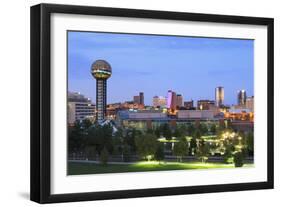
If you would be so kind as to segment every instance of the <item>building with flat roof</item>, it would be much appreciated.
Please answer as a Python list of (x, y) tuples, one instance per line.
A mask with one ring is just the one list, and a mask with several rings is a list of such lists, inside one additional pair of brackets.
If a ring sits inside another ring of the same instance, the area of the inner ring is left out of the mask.
[(176, 92), (175, 92), (171, 90), (168, 91), (167, 100), (167, 108), (171, 111), (175, 111), (177, 106), (177, 96)]
[(214, 110), (178, 110), (177, 117), (179, 119), (210, 119), (214, 119), (219, 112), (220, 111)]
[(198, 100), (197, 103), (197, 109), (202, 110), (209, 110), (213, 108), (214, 108), (215, 104), (215, 101), (211, 100)]
[(184, 107), (187, 109), (193, 109), (194, 107), (194, 101), (192, 100), (188, 101), (185, 101), (184, 103)]
[(164, 110), (128, 110), (118, 111), (116, 121), (117, 127), (128, 128), (134, 128), (138, 130), (146, 130), (150, 128), (154, 129), (164, 124), (169, 124), (172, 128), (178, 125), (185, 124), (197, 124), (202, 122), (210, 124), (218, 124), (225, 118), (222, 116), (218, 116), (215, 111), (209, 110), (210, 111), (192, 110), (178, 110), (176, 116), (171, 116)]
[(239, 90), (237, 93), (237, 104), (241, 106), (245, 106), (246, 105), (246, 101), (247, 97), (246, 92), (245, 90)]
[(133, 101), (135, 104), (139, 104), (144, 105), (144, 93), (142, 92), (140, 92), (139, 95), (133, 96)]
[(144, 93), (142, 92), (139, 93), (140, 100), (140, 104), (143, 105), (144, 105)]
[(140, 96), (136, 95), (138, 96), (133, 96), (133, 101), (135, 104), (139, 104), (140, 102)]
[(183, 96), (181, 94), (177, 94), (176, 103), (177, 108), (179, 108), (183, 106)]
[(252, 113), (254, 110), (254, 96), (250, 96), (252, 97), (248, 97), (247, 96), (246, 101), (245, 107), (251, 111)]
[(215, 90), (215, 102), (217, 107), (221, 107), (223, 105), (224, 99), (224, 88), (220, 86), (218, 87), (216, 87)]
[(167, 103), (166, 101), (166, 97), (160, 96), (154, 96), (153, 99), (153, 107), (158, 107), (162, 108), (166, 107)]
[(75, 121), (81, 121), (85, 119), (90, 119), (88, 120), (94, 121), (95, 119), (95, 105), (93, 104), (92, 103), (90, 99), (79, 93), (75, 92), (68, 92), (68, 104), (67, 102), (68, 110), (68, 124), (74, 124)]

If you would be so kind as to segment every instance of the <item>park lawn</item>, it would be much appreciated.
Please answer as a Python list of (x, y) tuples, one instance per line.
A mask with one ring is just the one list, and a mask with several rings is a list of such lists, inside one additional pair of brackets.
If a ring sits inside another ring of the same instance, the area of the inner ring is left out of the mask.
[[(94, 174), (105, 173), (111, 173), (134, 172), (157, 171), (177, 170), (181, 170), (204, 169), (227, 168), (234, 168), (234, 164), (211, 163), (192, 162), (188, 163), (178, 163), (172, 162), (164, 163), (158, 164), (160, 163), (153, 161), (149, 162), (143, 161), (145, 162), (138, 162), (134, 164), (110, 164), (104, 165), (93, 163), (86, 163), (68, 162), (68, 175)], [(246, 164), (242, 167), (252, 167), (254, 164)]]

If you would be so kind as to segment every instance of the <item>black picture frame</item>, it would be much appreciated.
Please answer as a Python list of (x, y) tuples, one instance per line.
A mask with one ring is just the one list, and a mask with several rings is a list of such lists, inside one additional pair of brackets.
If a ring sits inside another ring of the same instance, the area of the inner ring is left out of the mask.
[[(31, 7), (31, 34), (30, 38), (31, 46), (31, 136), (31, 149), (30, 156), (31, 163), (30, 186), (30, 200), (40, 203), (47, 203), (111, 199), (173, 195), (203, 193), (233, 191), (265, 189), (272, 189), (274, 186), (274, 149), (273, 145), (274, 127), (274, 61), (274, 20), (270, 18), (220, 15), (207, 14), (144, 10), (80, 6), (47, 4), (40, 4)], [(268, 62), (267, 69), (268, 78), (267, 93), (268, 95), (267, 100), (268, 106), (267, 110), (268, 116), (267, 125), (268, 129), (267, 140), (267, 182), (256, 182), (232, 184), (227, 184), (196, 186), (162, 188), (129, 190), (98, 192), (92, 192), (68, 194), (51, 194), (50, 173), (51, 166), (50, 155), (51, 142), (50, 144), (51, 115), (50, 113), (51, 101), (50, 82), (51, 78), (50, 69), (50, 33), (51, 29), (50, 24), (50, 15), (53, 13), (61, 13), (91, 15), (122, 17), (147, 18), (156, 19), (175, 20), (201, 22), (211, 22), (256, 25), (263, 25), (267, 26), (267, 42), (268, 40), (267, 55)]]

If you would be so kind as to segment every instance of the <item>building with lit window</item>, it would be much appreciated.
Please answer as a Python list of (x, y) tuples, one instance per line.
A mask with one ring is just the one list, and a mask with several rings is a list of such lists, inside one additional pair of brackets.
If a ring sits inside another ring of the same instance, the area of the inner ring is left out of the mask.
[(250, 110), (252, 113), (254, 110), (254, 96), (250, 96), (252, 97), (247, 97), (246, 100), (246, 108)]
[(219, 111), (217, 110), (179, 110), (177, 114), (177, 118), (180, 119), (198, 119), (202, 120), (206, 119), (210, 119), (210, 120), (215, 118), (219, 113)]
[(144, 105), (144, 93), (142, 92), (139, 93), (140, 100), (140, 104), (143, 105)]
[(215, 107), (215, 101), (209, 100), (198, 100), (197, 103), (197, 109), (202, 110), (209, 110)]
[(172, 128), (178, 125), (195, 124), (203, 123), (208, 124), (220, 124), (224, 119), (224, 117), (219, 115), (218, 111), (208, 110), (203, 111), (201, 110), (178, 110), (176, 116), (170, 116), (165, 109), (161, 110), (126, 110), (118, 111), (115, 122), (116, 122), (117, 127), (125, 128), (133, 128), (144, 131), (148, 129), (154, 129), (164, 124), (169, 124)]
[(192, 100), (188, 101), (185, 101), (184, 103), (184, 107), (187, 109), (193, 109), (194, 107), (194, 101)]
[(178, 107), (182, 107), (183, 105), (183, 96), (181, 94), (177, 94), (176, 103), (177, 101), (176, 106)]
[(95, 117), (95, 105), (93, 104), (92, 103), (90, 99), (79, 93), (73, 92), (68, 92), (68, 104), (67, 102), (68, 108), (68, 124), (74, 124), (75, 121), (81, 121), (85, 119), (89, 119), (90, 121), (94, 121)]
[(91, 72), (92, 76), (96, 79), (96, 118), (99, 123), (100, 123), (105, 120), (106, 113), (106, 109), (107, 103), (106, 105), (107, 99), (107, 79), (111, 77), (112, 71), (110, 64), (104, 60), (97, 60), (92, 64), (91, 68)]
[(224, 99), (224, 88), (220, 86), (218, 87), (216, 87), (215, 90), (215, 99), (216, 105), (217, 107), (221, 107), (223, 105)]
[(144, 93), (142, 92), (140, 92), (139, 95), (137, 95), (133, 97), (133, 101), (135, 104), (139, 104), (144, 105)]
[(166, 107), (166, 103), (167, 105), (166, 101), (166, 97), (160, 96), (154, 96), (153, 99), (153, 107), (158, 107), (162, 108)]
[(246, 101), (247, 97), (246, 92), (245, 90), (239, 90), (237, 94), (237, 104), (241, 106), (245, 106), (246, 105)]
[(133, 96), (133, 101), (135, 104), (139, 104), (140, 102), (140, 96)]
[(176, 110), (177, 104), (177, 96), (176, 92), (175, 92), (171, 90), (169, 90), (167, 96), (167, 108), (172, 112), (174, 112)]

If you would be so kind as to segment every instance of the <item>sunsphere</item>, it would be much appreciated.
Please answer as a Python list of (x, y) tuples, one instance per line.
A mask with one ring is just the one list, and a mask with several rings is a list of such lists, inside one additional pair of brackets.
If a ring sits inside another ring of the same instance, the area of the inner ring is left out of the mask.
[(107, 61), (103, 60), (97, 60), (92, 64), (91, 68), (91, 72), (94, 78), (99, 79), (107, 79), (111, 76), (112, 72), (111, 66), (110, 65)]
[(106, 116), (107, 95), (107, 79), (111, 76), (112, 72), (111, 66), (110, 65), (107, 61), (103, 60), (97, 60), (92, 64), (91, 68), (91, 72), (92, 76), (96, 79), (96, 121), (97, 119), (98, 123), (102, 123), (105, 120)]

